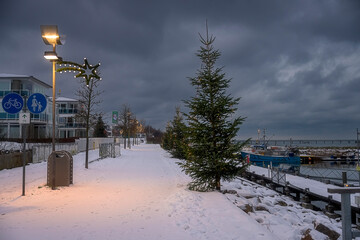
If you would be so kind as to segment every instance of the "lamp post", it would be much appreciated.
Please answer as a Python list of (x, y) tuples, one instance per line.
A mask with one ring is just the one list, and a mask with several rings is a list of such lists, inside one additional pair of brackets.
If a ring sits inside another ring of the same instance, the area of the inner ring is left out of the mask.
[(45, 44), (48, 45), (52, 45), (53, 49), (52, 51), (45, 51), (44, 56), (44, 58), (52, 62), (52, 66), (53, 70), (52, 75), (52, 151), (55, 151), (55, 103), (56, 81), (55, 75), (56, 69), (56, 62), (61, 59), (56, 53), (56, 45), (62, 45), (63, 43), (60, 38), (58, 31), (57, 25), (42, 25), (40, 26), (41, 30), (42, 38)]

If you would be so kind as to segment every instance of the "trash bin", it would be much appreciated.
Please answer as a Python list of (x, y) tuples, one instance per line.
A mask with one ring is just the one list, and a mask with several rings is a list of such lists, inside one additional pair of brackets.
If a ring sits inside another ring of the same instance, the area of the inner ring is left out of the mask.
[(70, 153), (66, 151), (55, 151), (50, 154), (48, 158), (47, 171), (47, 185), (53, 188), (53, 189), (58, 186), (68, 186), (73, 183), (73, 159)]

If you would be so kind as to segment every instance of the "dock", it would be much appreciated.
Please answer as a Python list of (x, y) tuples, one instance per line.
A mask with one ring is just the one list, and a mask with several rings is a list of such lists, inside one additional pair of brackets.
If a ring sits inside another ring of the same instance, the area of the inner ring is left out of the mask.
[[(286, 177), (288, 174), (273, 170), (270, 177), (265, 175), (267, 174), (263, 171), (268, 171), (268, 169), (263, 169), (262, 172), (254, 171), (249, 170), (243, 173), (242, 177), (246, 179), (261, 185), (269, 188), (277, 192), (290, 197), (297, 201), (301, 202), (301, 205), (305, 208), (312, 209), (316, 211), (322, 211), (328, 216), (332, 218), (340, 217), (339, 213), (341, 210), (341, 201), (340, 196), (332, 195), (328, 195), (327, 188), (335, 187), (333, 185), (328, 185), (324, 184), (325, 188), (321, 193), (317, 192), (308, 187), (295, 186), (297, 185), (290, 182), (292, 181), (287, 181)], [(360, 207), (355, 204), (351, 204), (351, 215), (352, 223), (359, 225), (360, 223)], [(306, 181), (316, 181), (304, 178), (302, 178)]]

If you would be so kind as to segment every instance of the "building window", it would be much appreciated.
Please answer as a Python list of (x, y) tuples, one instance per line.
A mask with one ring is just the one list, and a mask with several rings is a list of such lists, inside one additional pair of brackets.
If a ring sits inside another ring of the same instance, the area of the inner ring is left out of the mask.
[(9, 138), (19, 138), (20, 134), (20, 130), (19, 132), (20, 128), (19, 125), (10, 125), (10, 131)]
[(0, 138), (6, 138), (7, 136), (7, 132), (8, 128), (7, 124), (5, 125), (1, 124), (3, 125), (0, 125)]
[(60, 130), (60, 138), (66, 138), (66, 131), (64, 130)]
[(69, 132), (68, 130), (68, 137), (75, 137), (75, 135), (74, 130), (70, 130)]
[(11, 90), (15, 92), (18, 91), (20, 91), (22, 89), (22, 85), (21, 80), (12, 80), (11, 85)]

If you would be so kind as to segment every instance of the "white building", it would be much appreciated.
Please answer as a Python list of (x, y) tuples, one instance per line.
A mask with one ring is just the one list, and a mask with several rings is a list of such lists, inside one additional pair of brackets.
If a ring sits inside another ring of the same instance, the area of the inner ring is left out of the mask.
[(81, 137), (85, 137), (86, 126), (84, 122), (80, 121), (76, 118), (76, 114), (77, 114), (81, 107), (79, 101), (74, 99), (62, 97), (56, 97), (56, 101), (58, 108), (59, 117), (58, 118), (58, 125), (59, 137), (62, 138)]
[[(18, 93), (20, 95), (25, 98), (29, 97), (32, 93), (40, 93), (46, 96), (47, 102), (47, 107), (41, 114), (31, 114), (31, 122), (28, 128), (27, 137), (31, 139), (52, 138), (52, 97), (47, 96), (47, 92), (53, 87), (39, 80), (32, 76), (8, 74), (0, 74), (0, 103), (5, 95), (12, 92)], [(56, 138), (85, 137), (85, 124), (76, 120), (75, 116), (81, 107), (78, 100), (62, 97), (58, 97), (56, 100), (56, 117), (55, 121), (56, 129)], [(0, 138), (21, 138), (22, 134), (21, 128), (19, 122), (19, 113), (15, 114), (10, 114), (4, 111), (1, 103), (0, 106)]]
[[(40, 93), (46, 96), (47, 91), (53, 87), (43, 82), (32, 76), (23, 75), (5, 74), (0, 74), (0, 101), (2, 102), (3, 97), (9, 93), (13, 92), (17, 93), (23, 97), (28, 97), (34, 93)], [(47, 105), (46, 109), (42, 113), (36, 114), (31, 114), (31, 123), (27, 133), (28, 138), (32, 138), (36, 139), (41, 138), (47, 138), (51, 137), (52, 131), (52, 104), (47, 98)], [(10, 114), (4, 111), (1, 103), (0, 108), (0, 138), (21, 138), (21, 130), (19, 122), (19, 113), (15, 114)]]

